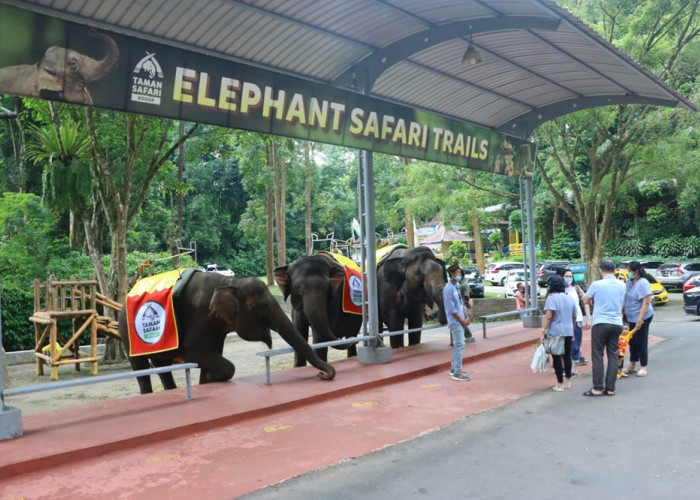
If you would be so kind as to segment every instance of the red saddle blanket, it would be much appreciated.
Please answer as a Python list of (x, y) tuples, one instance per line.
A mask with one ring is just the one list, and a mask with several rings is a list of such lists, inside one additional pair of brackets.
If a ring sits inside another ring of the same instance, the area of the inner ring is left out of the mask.
[(351, 259), (342, 255), (324, 251), (318, 253), (325, 253), (331, 256), (340, 264), (344, 267), (345, 273), (345, 278), (343, 290), (343, 311), (347, 313), (356, 314), (362, 314), (362, 280), (361, 271), (358, 265)]
[(172, 298), (173, 287), (182, 273), (181, 269), (148, 277), (138, 281), (127, 295), (127, 321), (130, 346), (129, 356), (149, 355), (179, 348), (179, 340)]

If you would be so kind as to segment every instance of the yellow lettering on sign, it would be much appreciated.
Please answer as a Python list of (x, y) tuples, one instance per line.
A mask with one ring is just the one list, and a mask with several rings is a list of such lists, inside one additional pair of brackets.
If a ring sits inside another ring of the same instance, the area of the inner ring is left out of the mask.
[(269, 433), (274, 432), (282, 431), (291, 429), (292, 427), (291, 425), (283, 424), (277, 424), (279, 425), (265, 426), (264, 431)]

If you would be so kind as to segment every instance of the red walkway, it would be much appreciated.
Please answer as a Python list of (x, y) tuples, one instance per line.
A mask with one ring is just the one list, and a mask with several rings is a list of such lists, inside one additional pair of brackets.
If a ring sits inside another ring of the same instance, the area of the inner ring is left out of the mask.
[[(452, 350), (445, 342), (428, 342), (414, 348), (395, 351), (392, 363), (381, 365), (363, 365), (353, 361), (334, 362), (338, 376), (330, 383), (318, 380), (312, 367), (273, 372), (272, 385), (264, 385), (264, 375), (240, 378), (228, 383), (194, 386), (194, 400), (187, 402), (183, 389), (24, 416), (24, 436), (0, 443), (0, 498), (151, 498), (155, 495), (171, 498), (230, 498), (354, 456), (358, 456), (550, 387), (555, 381), (554, 374), (531, 374), (529, 364), (538, 330), (511, 325), (489, 329), (489, 338), (466, 345), (465, 366), (472, 376), (472, 382), (453, 382), (447, 373)], [(590, 379), (575, 380), (574, 391), (587, 389)]]

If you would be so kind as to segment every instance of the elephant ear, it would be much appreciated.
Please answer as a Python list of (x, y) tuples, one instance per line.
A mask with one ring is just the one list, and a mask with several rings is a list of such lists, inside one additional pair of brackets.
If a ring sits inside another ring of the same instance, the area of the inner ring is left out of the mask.
[(330, 271), (330, 283), (332, 292), (336, 292), (343, 284), (345, 279), (345, 269), (338, 267), (332, 267)]
[(289, 266), (281, 266), (283, 267), (278, 267), (273, 270), (273, 274), (276, 282), (283, 294), (285, 302), (291, 292), (291, 278), (289, 272)]
[(236, 331), (236, 320), (240, 309), (240, 305), (233, 287), (221, 287), (215, 289), (209, 305), (209, 316), (219, 322), (225, 325), (227, 331)]
[(443, 270), (443, 273), (444, 283), (446, 283), (448, 282), (446, 269), (446, 264), (443, 260), (436, 258), (436, 260), (441, 266)]

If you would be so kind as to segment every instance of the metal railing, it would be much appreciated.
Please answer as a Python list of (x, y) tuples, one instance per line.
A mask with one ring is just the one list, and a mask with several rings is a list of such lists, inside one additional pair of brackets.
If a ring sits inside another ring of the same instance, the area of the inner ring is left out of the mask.
[(183, 363), (167, 366), (100, 376), (92, 376), (82, 379), (77, 379), (40, 384), (8, 389), (3, 391), (0, 386), (0, 392), (2, 404), (2, 411), (5, 411), (4, 396), (13, 396), (37, 392), (60, 389), (70, 387), (108, 382), (125, 379), (180, 370), (185, 370), (186, 385), (187, 391), (187, 401), (192, 399), (191, 369), (199, 367), (196, 363)]
[[(446, 325), (433, 325), (410, 329), (391, 332), (381, 333), (377, 335), (366, 335), (318, 343), (309, 345), (312, 349), (316, 349), (356, 343), (360, 341), (367, 341), (376, 339), (378, 337), (382, 338), (405, 334), (420, 331), (434, 329), (443, 327)], [(277, 355), (288, 354), (295, 352), (293, 348), (289, 347), (287, 348), (273, 349), (256, 353), (259, 356), (265, 357), (266, 384), (271, 385), (271, 375), (270, 358)]]
[(486, 324), (487, 320), (492, 319), (513, 316), (521, 314), (519, 313), (537, 312), (540, 310), (537, 308), (525, 308), (527, 309), (497, 313), (481, 316), (478, 318), (482, 321), (483, 333), (483, 338), (487, 338), (486, 329)]

